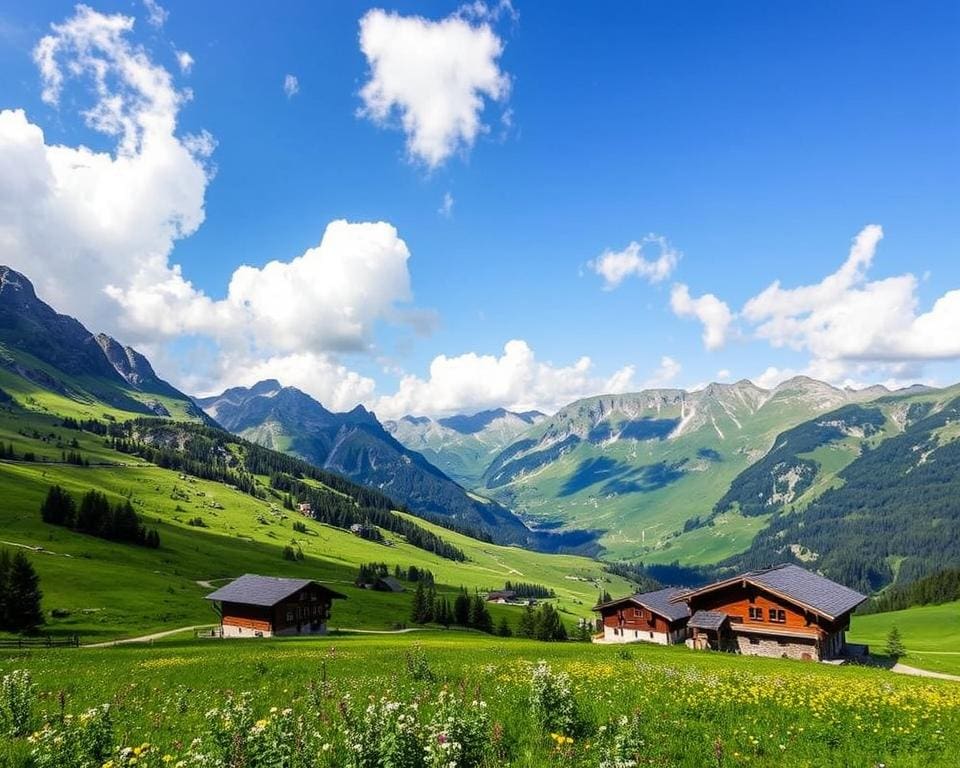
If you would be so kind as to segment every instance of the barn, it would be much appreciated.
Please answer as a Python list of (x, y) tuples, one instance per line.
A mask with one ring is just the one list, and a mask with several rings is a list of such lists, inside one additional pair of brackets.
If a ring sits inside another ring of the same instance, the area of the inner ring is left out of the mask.
[(685, 603), (675, 601), (687, 592), (676, 588), (667, 588), (650, 592), (640, 593), (600, 603), (592, 609), (600, 614), (603, 634), (602, 643), (650, 642), (660, 644), (672, 644), (684, 642), (687, 636), (687, 623), (690, 616), (689, 609)]
[(221, 637), (268, 637), (276, 635), (325, 634), (333, 599), (346, 599), (346, 596), (312, 580), (274, 577), (246, 574), (208, 595), (206, 599), (213, 602), (220, 618)]
[(867, 597), (797, 565), (785, 564), (728, 578), (679, 595), (673, 599), (688, 606), (690, 617), (688, 625), (692, 635), (688, 643), (695, 648), (727, 650), (743, 654), (811, 660), (832, 659), (846, 655), (845, 631), (849, 628), (852, 613)]

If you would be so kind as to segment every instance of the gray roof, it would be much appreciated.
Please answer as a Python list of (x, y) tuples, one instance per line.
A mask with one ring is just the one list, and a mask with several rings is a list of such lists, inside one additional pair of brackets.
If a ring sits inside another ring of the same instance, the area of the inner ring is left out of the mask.
[(670, 602), (674, 599), (686, 593), (688, 590), (670, 587), (665, 589), (644, 593), (639, 593), (633, 596), (633, 600), (649, 610), (672, 621), (681, 620), (690, 616), (689, 606), (682, 602)]
[(405, 588), (399, 580), (391, 576), (379, 577), (378, 582), (379, 582), (387, 586), (392, 592), (404, 592)]
[(745, 574), (744, 578), (751, 582), (768, 588), (786, 597), (791, 598), (833, 619), (852, 610), (866, 600), (866, 596), (815, 573), (793, 564), (786, 564), (760, 571), (756, 571)]
[(246, 574), (208, 595), (205, 599), (217, 601), (269, 607), (275, 605), (308, 585), (315, 584), (335, 598), (345, 598), (345, 596), (319, 584), (310, 579), (299, 579), (263, 576), (252, 574)]
[(689, 627), (698, 629), (715, 631), (721, 628), (723, 624), (728, 618), (726, 614), (718, 611), (700, 610), (693, 614), (688, 623)]
[(629, 596), (608, 601), (597, 605), (594, 610), (624, 602), (632, 602), (672, 621), (678, 621), (690, 616), (689, 606), (683, 602), (679, 602), (679, 598), (686, 594), (688, 590), (672, 587), (645, 593), (638, 593)]

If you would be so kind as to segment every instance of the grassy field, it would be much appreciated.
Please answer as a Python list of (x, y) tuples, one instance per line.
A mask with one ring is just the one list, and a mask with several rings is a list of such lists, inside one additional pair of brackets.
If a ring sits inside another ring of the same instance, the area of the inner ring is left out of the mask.
[[(389, 546), (365, 540), (339, 529), (306, 520), (307, 533), (293, 531), (293, 523), (302, 517), (221, 484), (187, 477), (109, 449), (97, 435), (62, 428), (60, 418), (44, 410), (0, 409), (0, 441), (13, 445), (18, 457), (30, 450), (45, 462), (2, 461), (0, 467), (0, 546), (25, 548), (41, 577), (45, 611), (67, 612), (63, 618), (51, 618), (45, 630), (54, 633), (78, 633), (87, 641), (134, 636), (167, 629), (210, 622), (215, 618), (203, 595), (210, 591), (208, 584), (251, 572), (273, 575), (304, 576), (334, 584), (350, 598), (336, 605), (333, 624), (342, 627), (387, 628), (409, 621), (412, 593), (389, 595), (353, 588), (359, 564), (374, 562), (430, 569), (443, 590), (502, 589), (505, 580), (543, 584), (557, 592), (557, 605), (572, 626), (577, 618), (588, 616), (601, 588), (620, 595), (632, 590), (630, 583), (605, 572), (601, 563), (582, 557), (548, 555), (488, 544), (424, 523), (466, 553), (468, 562), (456, 563), (419, 549), (388, 533)], [(115, 501), (128, 497), (141, 517), (160, 532), (161, 547), (157, 550), (110, 542), (42, 523), (38, 507), (52, 484), (59, 484), (78, 497), (93, 487), (104, 491)], [(72, 443), (92, 465), (86, 467), (60, 463), (64, 451), (74, 450)], [(288, 543), (303, 550), (304, 560), (295, 563), (282, 558), (282, 550)], [(505, 614), (513, 622), (520, 615), (517, 608), (493, 606), (494, 620)], [(61, 407), (54, 394), (44, 408)], [(80, 416), (99, 416), (93, 405)], [(197, 517), (203, 521), (203, 528), (188, 524)]]
[(874, 651), (882, 653), (890, 630), (894, 625), (898, 628), (908, 653), (902, 660), (905, 664), (935, 671), (960, 675), (960, 601), (941, 605), (919, 606), (899, 611), (854, 617), (849, 635), (852, 642), (868, 643)]
[[(0, 673), (28, 669), (38, 689), (31, 731), (45, 723), (68, 740), (75, 723), (60, 724), (61, 713), (75, 714), (109, 702), (113, 747), (151, 745), (138, 756), (137, 766), (200, 765), (189, 753), (192, 739), (201, 738), (199, 751), (242, 739), (248, 750), (246, 768), (318, 765), (441, 765), (437, 762), (386, 761), (387, 750), (396, 748), (398, 711), (428, 724), (420, 731), (406, 725), (435, 746), (446, 738), (479, 742), (479, 760), (445, 760), (451, 766), (612, 766), (615, 755), (624, 756), (620, 765), (702, 766), (894, 766), (901, 768), (960, 765), (960, 684), (898, 676), (882, 670), (741, 657), (676, 648), (639, 645), (627, 649), (583, 644), (543, 644), (453, 632), (398, 636), (336, 637), (309, 640), (193, 641), (98, 650), (69, 650), (0, 655)], [(34, 739), (8, 739), (0, 745), (0, 766), (24, 767), (31, 750), (51, 744), (57, 734), (42, 730)], [(543, 694), (551, 709), (546, 722), (531, 703), (531, 682), (539, 660), (547, 661), (552, 674), (539, 676), (555, 685)], [(267, 757), (271, 742), (286, 739), (297, 743), (294, 757)], [(380, 762), (361, 762), (360, 748), (381, 750)], [(569, 708), (558, 673), (568, 675), (574, 708)], [(249, 691), (248, 710), (228, 700)], [(444, 712), (439, 735), (433, 712)], [(376, 721), (364, 730), (364, 710)]]

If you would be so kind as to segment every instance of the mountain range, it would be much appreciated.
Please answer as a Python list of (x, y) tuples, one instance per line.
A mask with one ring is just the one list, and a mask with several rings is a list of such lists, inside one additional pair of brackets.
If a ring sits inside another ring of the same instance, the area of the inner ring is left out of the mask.
[(83, 419), (127, 420), (137, 415), (220, 426), (256, 444), (303, 459), (314, 466), (385, 494), (406, 511), (491, 541), (546, 551), (572, 551), (656, 567), (709, 568), (712, 573), (785, 561), (805, 563), (850, 586), (869, 592), (960, 563), (960, 385), (943, 389), (915, 387), (892, 392), (880, 386), (852, 391), (800, 376), (767, 390), (745, 380), (730, 384), (715, 383), (698, 390), (658, 389), (581, 399), (550, 415), (500, 409), (440, 418), (409, 416), (383, 423), (363, 407), (335, 414), (304, 392), (271, 379), (195, 401), (160, 378), (144, 355), (104, 334), (96, 335), (40, 300), (25, 275), (0, 266), (0, 399), (33, 412)]
[(468, 488), (479, 487), (484, 473), (491, 462), (503, 449), (534, 426), (548, 417), (536, 410), (518, 413), (499, 408), (468, 415), (458, 415), (434, 419), (429, 417), (408, 415), (398, 420), (384, 422), (385, 429), (405, 446), (420, 453), (449, 476)]
[[(405, 505), (415, 514), (482, 533), (495, 541), (549, 551), (596, 551), (593, 534), (579, 531), (556, 533), (531, 530), (510, 510), (484, 496), (469, 492), (421, 454), (398, 441), (380, 423), (374, 414), (359, 406), (346, 413), (333, 413), (298, 388), (281, 386), (277, 380), (264, 380), (249, 388), (234, 387), (216, 396), (200, 398), (196, 401), (210, 417), (232, 432), (263, 446), (295, 455), (317, 466), (378, 489)], [(477, 420), (461, 428), (484, 432)]]

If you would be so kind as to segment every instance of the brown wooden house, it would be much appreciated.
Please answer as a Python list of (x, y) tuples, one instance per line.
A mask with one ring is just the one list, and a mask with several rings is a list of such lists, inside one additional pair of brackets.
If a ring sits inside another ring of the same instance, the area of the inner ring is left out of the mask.
[(690, 616), (689, 609), (685, 603), (676, 601), (687, 591), (673, 587), (645, 593), (639, 593), (598, 604), (592, 609), (600, 614), (600, 623), (603, 633), (602, 642), (613, 643), (646, 642), (661, 644), (683, 643), (687, 636), (687, 623)]
[(271, 577), (246, 574), (212, 593), (205, 598), (214, 602), (220, 618), (221, 637), (267, 637), (275, 635), (325, 634), (333, 599), (343, 599), (347, 597), (312, 580)]
[(673, 599), (688, 605), (690, 613), (689, 626), (692, 636), (689, 642), (693, 647), (729, 650), (744, 654), (812, 660), (830, 659), (844, 655), (846, 649), (845, 632), (849, 627), (851, 614), (867, 597), (797, 565), (787, 564), (734, 576), (680, 595)]

